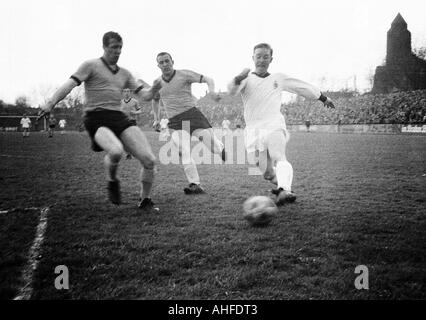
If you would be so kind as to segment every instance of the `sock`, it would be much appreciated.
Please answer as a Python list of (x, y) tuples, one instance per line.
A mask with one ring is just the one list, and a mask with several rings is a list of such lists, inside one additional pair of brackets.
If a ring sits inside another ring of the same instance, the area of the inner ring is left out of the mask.
[(284, 190), (291, 191), (291, 187), (293, 178), (293, 168), (291, 164), (287, 161), (278, 161), (276, 167), (277, 188), (283, 188)]
[(200, 180), (196, 166), (194, 163), (190, 163), (192, 164), (185, 164), (183, 165), (185, 174), (189, 183), (191, 183), (200, 184)]
[(146, 198), (150, 198), (150, 195), (154, 179), (155, 172), (155, 168), (151, 169), (142, 168), (140, 178), (141, 176), (141, 186), (140, 197), (143, 201)]

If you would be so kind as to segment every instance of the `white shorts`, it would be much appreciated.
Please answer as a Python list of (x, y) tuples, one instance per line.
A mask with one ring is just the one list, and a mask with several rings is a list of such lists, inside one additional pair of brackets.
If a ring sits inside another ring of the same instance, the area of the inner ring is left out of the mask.
[(286, 128), (280, 127), (275, 127), (266, 129), (262, 128), (263, 129), (257, 128), (258, 129), (252, 128), (247, 128), (246, 126), (244, 133), (245, 141), (245, 145), (247, 153), (251, 153), (257, 151), (261, 152), (267, 149), (268, 136), (272, 133), (278, 131), (283, 131), (287, 142), (289, 141), (290, 135)]

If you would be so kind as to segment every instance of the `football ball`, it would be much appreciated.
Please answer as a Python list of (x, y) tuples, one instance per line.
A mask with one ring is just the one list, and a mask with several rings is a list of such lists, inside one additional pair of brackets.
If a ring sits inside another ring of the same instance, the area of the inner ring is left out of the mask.
[(275, 216), (278, 211), (278, 209), (274, 202), (268, 197), (264, 196), (252, 196), (245, 201), (243, 205), (244, 215), (244, 219), (247, 220), (250, 225), (255, 226), (264, 226), (270, 223)]

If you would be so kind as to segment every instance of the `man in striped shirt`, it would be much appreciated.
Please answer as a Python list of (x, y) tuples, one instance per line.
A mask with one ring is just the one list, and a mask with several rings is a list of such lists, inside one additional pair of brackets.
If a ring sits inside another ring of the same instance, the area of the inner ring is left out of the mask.
[(286, 91), (300, 95), (308, 99), (319, 100), (327, 107), (334, 108), (333, 102), (322, 94), (318, 88), (312, 85), (281, 73), (269, 74), (268, 69), (272, 59), (273, 50), (269, 44), (263, 43), (254, 46), (253, 57), (255, 71), (250, 73), (250, 69), (245, 69), (231, 81), (228, 87), (229, 93), (233, 95), (241, 94), (244, 106), (244, 116), (246, 124), (245, 133), (245, 142), (247, 153), (252, 154), (256, 152), (259, 154), (259, 166), (265, 178), (278, 186), (271, 191), (278, 196), (276, 200), (277, 205), (295, 201), (296, 197), (291, 188), (293, 177), (293, 167), (287, 160), (285, 152), (286, 146), (289, 140), (289, 134), (287, 130), (284, 117), (280, 110), (281, 104), (281, 92)]
[(72, 76), (54, 93), (52, 97), (43, 108), (44, 113), (50, 113), (56, 104), (67, 96), (73, 88), (84, 82), (86, 103), (84, 107), (84, 125), (92, 141), (92, 149), (97, 152), (106, 151), (104, 162), (107, 173), (108, 187), (108, 195), (111, 202), (117, 205), (121, 203), (120, 185), (117, 176), (118, 165), (125, 148), (140, 161), (142, 166), (141, 173), (141, 187), (139, 208), (148, 213), (158, 211), (151, 200), (150, 196), (154, 175), (155, 158), (150, 145), (144, 134), (121, 110), (122, 89), (128, 88), (145, 100), (150, 100), (158, 91), (161, 85), (158, 81), (150, 88), (145, 88), (142, 81), (137, 82), (129, 71), (116, 65), (120, 56), (123, 43), (121, 36), (114, 32), (107, 32), (103, 37), (103, 46), (104, 52), (102, 57), (84, 62)]

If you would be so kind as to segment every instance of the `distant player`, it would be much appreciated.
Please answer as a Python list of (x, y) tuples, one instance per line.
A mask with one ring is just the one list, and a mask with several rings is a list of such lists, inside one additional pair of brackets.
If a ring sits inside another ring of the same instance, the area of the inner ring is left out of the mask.
[[(123, 91), (123, 98), (121, 101), (121, 111), (127, 115), (133, 125), (137, 126), (137, 115), (142, 113), (142, 110), (137, 99), (133, 98), (131, 90), (129, 88), (125, 88)], [(147, 86), (147, 84), (144, 85)]]
[[(121, 101), (121, 111), (127, 115), (130, 120), (130, 123), (132, 123), (132, 125), (137, 126), (137, 115), (142, 113), (141, 107), (139, 105), (139, 101), (132, 97), (132, 93), (130, 89), (131, 88), (126, 88), (124, 89), (123, 90), (123, 98)], [(126, 159), (131, 159), (132, 157), (130, 153), (127, 153)], [(145, 86), (147, 85), (146, 83)]]
[[(189, 135), (193, 135), (201, 139), (211, 151), (213, 153), (220, 154), (224, 162), (225, 160), (225, 151), (222, 142), (214, 135), (212, 127), (206, 118), (199, 110), (196, 106), (196, 102), (195, 98), (192, 94), (191, 87), (191, 83), (206, 83), (208, 87), (210, 95), (217, 101), (221, 98), (215, 93), (215, 88), (214, 81), (210, 78), (189, 70), (174, 70), (174, 62), (170, 54), (163, 51), (157, 55), (157, 63), (163, 75), (157, 80), (161, 81), (162, 88), (159, 92), (159, 96), (155, 97), (153, 103), (154, 119), (159, 119), (159, 102), (161, 98), (169, 122), (168, 127), (173, 130), (171, 134), (171, 138), (173, 142), (180, 150), (179, 155), (181, 157), (185, 174), (190, 185), (184, 189), (185, 194), (199, 194), (204, 192), (200, 185), (200, 179), (195, 162), (191, 156), (191, 152), (189, 147), (189, 143), (185, 143), (183, 139), (183, 130), (188, 130)], [(154, 126), (159, 126), (155, 121)], [(184, 126), (189, 123), (189, 128)]]
[(31, 125), (31, 121), (29, 117), (25, 114), (24, 114), (22, 119), (21, 119), (20, 123), (22, 127), (23, 133), (23, 138), (28, 137), (29, 137), (29, 132)]
[(56, 126), (56, 119), (55, 119), (53, 114), (50, 114), (48, 120), (48, 137), (51, 138), (53, 137), (53, 132)]
[(61, 119), (58, 124), (61, 131), (61, 134), (62, 136), (65, 132), (66, 121), (65, 119)]
[(158, 212), (150, 197), (154, 176), (155, 158), (150, 145), (141, 129), (134, 125), (121, 110), (122, 89), (129, 88), (136, 94), (148, 101), (157, 93), (160, 87), (160, 82), (155, 83), (151, 88), (145, 88), (143, 84), (137, 82), (129, 71), (117, 65), (123, 45), (122, 37), (117, 32), (106, 32), (103, 37), (103, 53), (102, 57), (85, 61), (71, 77), (55, 92), (53, 96), (43, 108), (44, 113), (49, 113), (57, 103), (66, 97), (72, 89), (84, 82), (85, 97), (86, 103), (84, 107), (84, 125), (90, 137), (92, 144), (92, 148), (95, 152), (106, 151), (104, 161), (108, 183), (108, 195), (111, 202), (117, 205), (121, 203), (120, 183), (117, 177), (118, 164), (126, 147), (140, 162), (142, 166), (140, 179), (141, 183), (140, 201), (138, 207), (145, 212)]
[(224, 135), (228, 134), (231, 130), (230, 131), (230, 126), (231, 122), (227, 119), (225, 118), (222, 122), (222, 127)]
[(249, 69), (245, 69), (231, 81), (228, 87), (229, 93), (233, 95), (241, 93), (244, 106), (244, 117), (246, 125), (245, 132), (245, 142), (247, 153), (253, 153), (258, 152), (260, 157), (259, 166), (265, 179), (277, 184), (277, 189), (272, 190), (277, 196), (276, 202), (278, 206), (286, 202), (294, 202), (296, 197), (292, 190), (293, 170), (292, 166), (287, 160), (285, 151), (289, 136), (287, 131), (284, 117), (280, 110), (281, 104), (281, 94), (283, 90), (300, 95), (308, 99), (319, 100), (327, 107), (334, 108), (333, 102), (322, 94), (318, 88), (305, 82), (287, 76), (281, 73), (268, 74), (269, 65), (272, 61), (273, 50), (268, 44), (262, 43), (254, 46), (253, 57), (255, 71), (251, 73)]
[(308, 118), (305, 122), (305, 127), (306, 125), (307, 132), (310, 132), (310, 129), (311, 123), (309, 119)]

